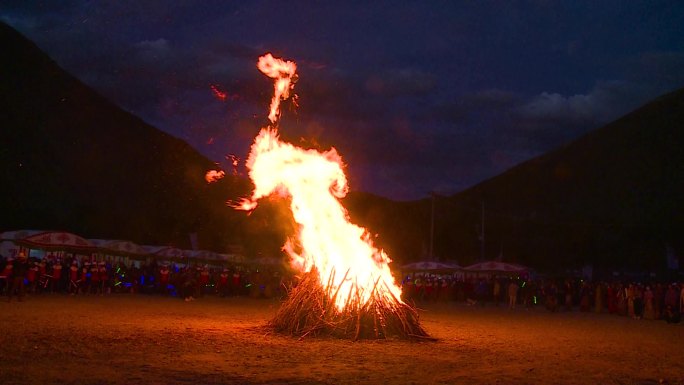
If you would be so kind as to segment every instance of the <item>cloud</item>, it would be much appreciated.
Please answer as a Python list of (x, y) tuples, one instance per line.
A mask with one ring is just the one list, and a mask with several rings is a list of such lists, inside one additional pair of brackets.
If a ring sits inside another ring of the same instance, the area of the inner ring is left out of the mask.
[(519, 112), (524, 118), (549, 122), (584, 123), (605, 123), (625, 112), (626, 105), (634, 94), (637, 88), (634, 84), (623, 81), (614, 81), (612, 82), (599, 82), (589, 93), (564, 96), (558, 93), (548, 92), (542, 92), (520, 107)]
[(674, 51), (654, 51), (644, 52), (624, 61), (624, 76), (622, 80), (606, 81), (598, 81), (591, 90), (583, 94), (565, 95), (555, 92), (543, 92), (533, 97), (521, 106), (517, 111), (523, 119), (548, 123), (576, 124), (580, 123), (597, 125), (607, 123), (637, 108), (647, 102), (663, 94), (684, 86), (684, 52)]

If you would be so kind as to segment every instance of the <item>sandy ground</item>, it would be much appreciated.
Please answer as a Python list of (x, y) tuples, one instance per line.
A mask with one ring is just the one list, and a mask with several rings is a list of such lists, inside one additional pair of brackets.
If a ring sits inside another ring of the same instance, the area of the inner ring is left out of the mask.
[(426, 306), (421, 312), (422, 324), (437, 342), (371, 341), (356, 342), (326, 338), (309, 338), (302, 340), (270, 333), (264, 326), (277, 309), (278, 301), (241, 298), (222, 299), (206, 297), (193, 302), (184, 302), (178, 299), (139, 295), (115, 295), (100, 297), (46, 295), (39, 297), (29, 297), (22, 303), (0, 301), (0, 384), (383, 384), (684, 384), (684, 325), (669, 325), (661, 321), (641, 321), (603, 314), (567, 313), (551, 314), (542, 309), (534, 310), (472, 307), (456, 304)]

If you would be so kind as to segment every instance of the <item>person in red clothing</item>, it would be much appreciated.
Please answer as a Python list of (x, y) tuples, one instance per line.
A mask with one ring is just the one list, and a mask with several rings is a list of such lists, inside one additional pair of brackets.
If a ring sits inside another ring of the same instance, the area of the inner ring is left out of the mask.
[(90, 262), (85, 262), (82, 267), (81, 270), (79, 282), (79, 290), (84, 294), (88, 294), (90, 290)]
[(55, 292), (59, 293), (61, 290), (61, 283), (62, 269), (61, 260), (57, 259), (53, 265), (51, 285), (51, 292)]
[(615, 314), (618, 312), (617, 305), (617, 301), (616, 288), (614, 284), (609, 284), (607, 287), (607, 300), (608, 310), (609, 314)]
[(12, 262), (13, 264), (12, 283), (9, 290), (8, 297), (8, 302), (11, 302), (12, 297), (16, 291), (19, 301), (23, 301), (24, 293), (25, 289), (24, 284), (24, 280), (29, 268), (29, 267), (26, 255), (24, 252), (20, 252), (18, 258)]
[(78, 281), (79, 283), (78, 274), (78, 262), (75, 260), (73, 260), (69, 270), (69, 294), (74, 295), (77, 293), (78, 289)]
[(222, 272), (219, 276), (217, 287), (217, 292), (220, 297), (225, 297), (228, 289), (229, 270), (225, 267)]
[(168, 293), (168, 286), (170, 278), (170, 271), (167, 263), (164, 263), (161, 268), (159, 274), (159, 290), (163, 295), (167, 295)]
[(108, 273), (107, 265), (105, 261), (100, 261), (98, 268), (100, 283), (100, 292), (103, 294), (109, 294), (110, 292), (109, 271)]
[(39, 273), (41, 276), (46, 274), (47, 270), (46, 266), (46, 262), (43, 258), (38, 265), (39, 269)]
[(2, 283), (2, 286), (0, 286), (0, 293), (3, 294), (8, 291), (11, 286), (11, 282), (13, 269), (13, 259), (9, 258), (7, 261), (5, 266), (2, 272), (0, 272), (0, 283)]
[(38, 283), (36, 288), (38, 293), (46, 290), (49, 279), (47, 272), (47, 266), (46, 259), (44, 258), (37, 264), (38, 270), (37, 279)]
[(431, 275), (427, 280), (424, 287), (425, 293), (425, 299), (428, 301), (432, 301), (434, 298), (434, 284), (435, 284), (433, 275), (432, 277)]
[(95, 294), (100, 294), (100, 277), (99, 270), (97, 262), (93, 262), (91, 265), (90, 271), (90, 275), (91, 291)]
[(28, 292), (31, 293), (35, 293), (36, 289), (37, 280), (38, 268), (35, 262), (31, 261), (29, 265), (30, 266), (27, 273), (26, 278), (28, 282)]
[(198, 292), (200, 297), (202, 297), (206, 288), (209, 283), (209, 271), (208, 266), (203, 267), (205, 268), (201, 268), (198, 281)]
[(241, 293), (241, 276), (240, 272), (238, 268), (235, 268), (232, 277), (232, 282), (231, 289), (232, 295), (239, 296)]

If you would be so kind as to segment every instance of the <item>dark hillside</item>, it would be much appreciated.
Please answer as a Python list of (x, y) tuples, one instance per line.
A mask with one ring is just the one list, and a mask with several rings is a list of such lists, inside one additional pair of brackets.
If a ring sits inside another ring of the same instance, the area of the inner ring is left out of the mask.
[(0, 60), (0, 101), (3, 113), (0, 154), (2, 188), (0, 194), (1, 229), (23, 228), (62, 229), (93, 237), (124, 238), (139, 242), (188, 245), (189, 233), (198, 232), (205, 247), (220, 247), (222, 242), (233, 242), (237, 232), (230, 229), (236, 224), (223, 202), (246, 191), (244, 181), (227, 179), (218, 184), (208, 186), (203, 176), (214, 164), (184, 142), (160, 131), (116, 106), (64, 71), (33, 44), (7, 25), (0, 23), (0, 38), (4, 52)]
[(639, 109), (556, 150), (522, 164), (498, 176), (445, 200), (443, 207), (454, 215), (444, 220), (456, 242), (441, 247), (456, 248), (460, 244), (473, 255), (478, 255), (479, 243), (468, 243), (459, 232), (466, 232), (480, 222), (482, 202), (485, 208), (486, 257), (494, 257), (503, 249), (504, 256), (525, 263), (545, 266), (593, 264), (642, 268), (660, 268), (665, 262), (665, 248), (669, 246), (681, 251), (684, 224), (684, 90), (678, 90), (655, 100)]

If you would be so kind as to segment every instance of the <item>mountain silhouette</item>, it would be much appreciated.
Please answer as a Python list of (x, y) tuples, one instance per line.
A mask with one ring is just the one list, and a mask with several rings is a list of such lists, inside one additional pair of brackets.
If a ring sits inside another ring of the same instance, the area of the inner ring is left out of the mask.
[[(393, 203), (379, 201), (372, 205), (362, 203), (366, 198), (354, 198), (349, 201), (360, 221), (379, 234), (379, 243), (392, 250), (396, 258), (405, 261), (431, 257), (466, 264), (480, 260), (497, 259), (525, 264), (545, 270), (577, 268), (587, 265), (606, 270), (663, 270), (666, 266), (666, 252), (674, 252), (678, 258), (684, 249), (684, 109), (684, 88), (658, 98), (636, 110), (555, 150), (520, 164), (501, 174), (452, 196), (440, 196), (415, 202)], [(433, 253), (429, 256), (431, 232)]]
[(230, 177), (209, 186), (204, 179), (205, 172), (216, 166), (186, 143), (155, 128), (118, 107), (63, 70), (36, 46), (6, 24), (0, 24), (0, 40), (4, 49), (0, 64), (0, 96), (4, 119), (0, 137), (0, 184), (0, 230), (10, 230), (28, 228), (65, 230), (95, 238), (122, 238), (142, 243), (167, 244), (190, 247), (189, 234), (197, 233), (202, 246), (223, 249), (225, 245), (237, 242), (240, 235), (235, 227), (239, 218), (225, 205), (226, 201), (248, 191), (247, 181)]
[[(228, 207), (225, 202), (250, 194), (250, 182), (236, 175), (208, 185), (203, 176), (216, 165), (184, 142), (149, 125), (109, 101), (59, 67), (35, 45), (5, 24), (0, 23), (0, 39), (5, 50), (0, 60), (0, 94), (4, 119), (0, 137), (0, 230), (35, 229), (59, 229), (94, 238), (126, 239), (143, 244), (166, 244), (190, 248), (190, 234), (197, 234), (201, 248), (220, 251), (239, 243), (251, 255), (278, 254), (285, 236), (295, 231), (286, 201), (266, 200), (249, 216)], [(398, 264), (426, 258), (457, 261), (463, 265), (483, 259), (499, 258), (549, 271), (590, 265), (607, 269), (664, 269), (666, 250), (682, 253), (684, 224), (684, 89), (662, 96), (627, 115), (553, 151), (523, 163), (495, 177), (452, 196), (438, 196), (413, 202), (398, 202), (361, 192), (352, 192), (344, 200), (352, 221), (368, 228), (375, 240)]]

